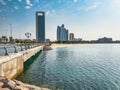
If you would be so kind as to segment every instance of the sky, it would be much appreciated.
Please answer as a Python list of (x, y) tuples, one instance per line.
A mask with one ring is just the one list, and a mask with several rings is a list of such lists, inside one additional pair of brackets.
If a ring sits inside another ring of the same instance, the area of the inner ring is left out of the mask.
[(64, 24), (66, 29), (70, 30), (69, 31), (69, 33), (73, 33), (75, 34), (75, 38), (81, 38), (84, 40), (95, 40), (101, 37), (110, 37), (114, 39), (112, 40), (120, 40), (120, 0), (0, 0), (0, 36), (5, 35), (10, 36), (10, 23), (12, 26), (12, 33), (14, 38), (26, 39), (25, 34), (26, 32), (30, 32), (32, 34), (31, 39), (35, 39), (36, 35), (35, 23), (35, 12), (38, 11), (43, 11), (46, 13), (45, 20), (46, 25), (45, 23), (46, 38), (48, 38), (52, 40), (56, 40), (56, 30), (58, 25)]

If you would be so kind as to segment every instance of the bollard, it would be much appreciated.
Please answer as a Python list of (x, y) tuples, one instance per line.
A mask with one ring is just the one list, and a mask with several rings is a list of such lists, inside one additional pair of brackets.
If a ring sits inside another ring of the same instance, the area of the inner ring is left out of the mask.
[(9, 55), (8, 52), (7, 48), (4, 46), (5, 51), (5, 55)]
[(29, 44), (29, 46), (31, 50), (31, 46)]
[(25, 50), (27, 50), (27, 46), (25, 44)]
[(23, 49), (21, 45), (20, 48), (21, 46), (21, 51), (23, 51)]
[(28, 49), (30, 49), (30, 46), (28, 44)]
[(15, 46), (14, 45), (15, 50), (14, 53), (17, 53), (17, 50)]

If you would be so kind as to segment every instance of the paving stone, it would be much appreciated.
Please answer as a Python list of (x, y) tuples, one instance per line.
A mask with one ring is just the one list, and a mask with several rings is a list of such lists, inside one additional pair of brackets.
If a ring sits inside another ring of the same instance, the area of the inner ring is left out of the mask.
[(0, 82), (0, 87), (1, 87), (5, 84), (3, 82)]
[(0, 86), (0, 90), (11, 90), (8, 88), (1, 88)]
[(10, 80), (9, 80), (8, 84), (13, 90), (16, 86), (16, 83), (14, 81)]

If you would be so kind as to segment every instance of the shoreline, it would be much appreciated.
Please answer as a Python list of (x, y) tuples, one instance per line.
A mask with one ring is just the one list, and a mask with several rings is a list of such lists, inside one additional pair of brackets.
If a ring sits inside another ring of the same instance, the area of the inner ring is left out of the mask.
[(77, 43), (73, 44), (69, 43), (54, 43), (49, 46), (53, 49), (56, 48), (66, 47), (75, 46), (85, 45), (94, 44), (120, 44), (120, 43)]
[(45, 87), (42, 87), (38, 86), (25, 83), (22, 82), (14, 79), (12, 80), (8, 80), (7, 78), (0, 76), (0, 90), (53, 90)]
[(67, 47), (74, 46), (79, 46), (84, 44), (54, 44), (56, 43), (50, 45), (50, 47), (54, 49), (55, 48)]

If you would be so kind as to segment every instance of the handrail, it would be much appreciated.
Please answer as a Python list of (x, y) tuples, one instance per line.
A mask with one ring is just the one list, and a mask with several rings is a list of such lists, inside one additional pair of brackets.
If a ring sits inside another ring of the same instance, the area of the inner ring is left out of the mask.
[(8, 45), (4, 46), (0, 46), (0, 56), (4, 56), (5, 55), (6, 56), (10, 54), (11, 53), (15, 53), (29, 49), (34, 48), (39, 46), (41, 45), (27, 45), (21, 46), (23, 45), (16, 46), (18, 45), (11, 46), (13, 45), (7, 46)]

